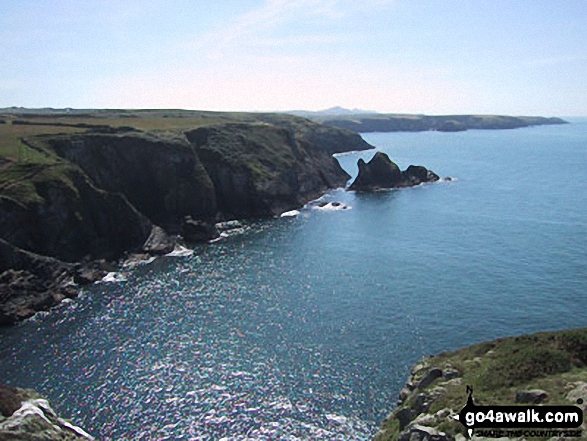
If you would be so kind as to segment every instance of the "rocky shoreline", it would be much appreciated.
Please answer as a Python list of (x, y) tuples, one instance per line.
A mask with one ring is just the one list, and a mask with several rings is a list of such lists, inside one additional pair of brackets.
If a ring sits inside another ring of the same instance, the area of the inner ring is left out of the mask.
[[(380, 441), (465, 441), (468, 437), (464, 426), (454, 419), (467, 402), (467, 386), (473, 387), (475, 405), (516, 405), (525, 404), (580, 405), (585, 414), (587, 410), (587, 328), (573, 330), (540, 333), (485, 342), (461, 349), (426, 358), (412, 368), (410, 375), (398, 398), (398, 406), (386, 419), (373, 440)], [(496, 439), (473, 435), (472, 440), (485, 440)], [(585, 421), (580, 428), (585, 436), (587, 425)], [(520, 441), (525, 438), (500, 438), (502, 440), (516, 439)], [(548, 441), (563, 440), (556, 436)]]
[[(23, 126), (39, 129), (41, 134), (20, 139), (29, 150), (40, 158), (36, 162), (7, 160), (2, 165), (8, 180), (0, 182), (0, 326), (15, 323), (77, 295), (80, 286), (100, 280), (132, 254), (163, 255), (186, 243), (213, 240), (220, 234), (215, 224), (236, 219), (271, 217), (296, 209), (330, 189), (343, 186), (349, 177), (331, 154), (373, 148), (358, 135), (344, 130), (325, 127), (305, 119), (280, 115), (230, 115), (227, 121), (179, 130), (140, 130), (133, 127), (117, 127), (107, 130), (100, 124), (78, 123), (74, 128), (86, 130), (69, 134), (43, 134), (47, 127), (72, 126), (57, 119), (51, 123), (32, 118)], [(169, 123), (161, 116), (159, 124)]]

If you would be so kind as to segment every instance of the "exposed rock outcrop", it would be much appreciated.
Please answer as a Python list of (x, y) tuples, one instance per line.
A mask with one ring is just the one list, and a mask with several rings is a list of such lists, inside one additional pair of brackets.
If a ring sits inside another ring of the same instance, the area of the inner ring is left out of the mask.
[[(325, 127), (305, 119), (282, 115), (239, 115), (240, 122), (215, 123), (197, 129), (168, 132), (144, 132), (128, 127), (113, 127), (111, 131), (90, 124), (88, 132), (63, 135), (42, 135), (22, 140), (29, 149), (45, 159), (36, 163), (5, 161), (2, 168), (10, 168), (11, 179), (0, 180), (0, 288), (0, 324), (11, 323), (53, 306), (62, 298), (75, 296), (76, 290), (74, 284), (90, 283), (104, 275), (103, 269), (90, 263), (97, 259), (116, 261), (128, 253), (168, 254), (181, 243), (180, 234), (190, 241), (203, 241), (215, 238), (219, 233), (214, 225), (217, 221), (278, 215), (296, 208), (319, 196), (328, 189), (344, 185), (349, 177), (330, 154), (337, 152), (371, 148), (359, 135), (342, 129)], [(51, 267), (55, 270), (37, 270)], [(82, 266), (70, 264), (84, 262)]]
[(297, 208), (330, 188), (341, 186), (350, 178), (330, 154), (330, 147), (325, 149), (321, 144), (308, 141), (306, 133), (297, 133), (291, 129), (263, 124), (225, 124), (197, 129), (186, 133), (187, 139), (192, 143), (212, 182), (215, 190), (218, 209), (225, 218), (241, 218), (276, 215)]
[(76, 290), (66, 283), (75, 272), (75, 266), (50, 257), (42, 256), (18, 248), (0, 238), (0, 325), (10, 324), (31, 316), (38, 310), (46, 309), (55, 305), (65, 298), (76, 296)]
[(25, 180), (17, 183), (0, 194), (0, 237), (16, 247), (41, 255), (49, 256), (67, 262), (77, 262), (88, 256), (95, 258), (117, 259), (125, 250), (140, 248), (151, 232), (152, 223), (134, 207), (123, 194), (99, 189), (86, 174), (76, 166), (66, 163), (37, 166)]
[(37, 441), (41, 440), (50, 441), (68, 441), (95, 440), (92, 436), (81, 428), (58, 416), (51, 407), (48, 401), (31, 390), (22, 389), (0, 385), (0, 440)]
[(367, 164), (363, 159), (359, 159), (358, 164), (358, 176), (349, 188), (349, 190), (362, 191), (371, 191), (379, 189), (386, 189), (415, 186), (425, 182), (433, 182), (439, 180), (439, 176), (422, 166), (416, 166), (410, 165), (403, 173), (396, 164), (390, 160), (386, 154), (378, 151)]
[[(578, 405), (586, 412), (587, 374), (587, 364), (584, 360), (587, 337), (587, 328), (573, 330), (541, 333), (486, 342), (424, 359), (412, 368), (408, 381), (400, 393), (398, 406), (387, 418), (375, 437), (375, 441), (431, 440), (458, 441), (467, 439), (465, 427), (454, 418), (467, 403), (467, 385), (474, 386), (474, 404), (482, 405), (514, 406), (519, 404)], [(586, 431), (586, 422), (577, 429)], [(472, 436), (478, 440), (490, 438)]]
[(123, 194), (130, 203), (153, 223), (175, 233), (186, 215), (198, 218), (212, 218), (216, 213), (216, 199), (212, 182), (194, 150), (182, 135), (168, 136), (145, 133), (103, 134), (90, 133), (81, 135), (54, 137), (48, 138), (46, 142), (57, 154), (82, 168), (97, 187), (108, 192)]

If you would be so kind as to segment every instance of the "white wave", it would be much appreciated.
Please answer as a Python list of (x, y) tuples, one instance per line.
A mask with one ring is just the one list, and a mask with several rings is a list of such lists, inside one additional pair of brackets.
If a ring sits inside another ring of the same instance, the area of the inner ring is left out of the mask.
[(108, 272), (101, 280), (101, 282), (108, 283), (115, 283), (126, 282), (127, 280), (125, 276), (123, 274), (115, 272)]
[(359, 154), (367, 152), (373, 152), (377, 150), (377, 148), (371, 148), (373, 149), (361, 150), (355, 150), (344, 152), (339, 153), (335, 153), (334, 152), (333, 157), (337, 158), (338, 157), (350, 156)]
[(438, 182), (442, 183), (447, 182), (454, 182), (458, 181), (458, 178), (452, 177), (446, 177), (444, 178), (440, 178)]
[(340, 424), (344, 424), (347, 422), (348, 418), (344, 416), (340, 415), (332, 414), (326, 414), (325, 416), (327, 420)]
[(352, 207), (343, 203), (335, 202), (329, 202), (327, 203), (322, 203), (318, 205), (314, 205), (312, 208), (319, 210), (326, 211), (332, 211), (345, 210), (352, 209)]
[(292, 211), (288, 211), (281, 214), (280, 217), (292, 217), (296, 216), (300, 214), (300, 211), (298, 210), (290, 210)]
[(137, 257), (131, 257), (125, 261), (122, 265), (125, 268), (133, 268), (140, 265), (145, 265), (151, 263), (155, 260), (156, 260), (156, 256), (150, 256), (145, 258)]
[(187, 257), (193, 255), (194, 251), (185, 247), (181, 245), (176, 245), (173, 251), (165, 255), (168, 257)]
[(220, 222), (215, 224), (215, 227), (219, 230), (228, 230), (236, 228), (240, 228), (244, 226), (242, 224), (240, 221), (236, 220), (231, 220), (233, 221)]
[(219, 241), (225, 238), (233, 236), (242, 234), (251, 229), (247, 226), (243, 226), (245, 227), (238, 227), (230, 229), (223, 231), (220, 233), (219, 237), (216, 238), (208, 241), (208, 243), (214, 243)]

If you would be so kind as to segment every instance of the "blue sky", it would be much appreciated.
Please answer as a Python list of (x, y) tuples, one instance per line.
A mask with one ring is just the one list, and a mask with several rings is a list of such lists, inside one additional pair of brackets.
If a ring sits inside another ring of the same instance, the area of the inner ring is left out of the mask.
[(0, 5), (0, 106), (102, 108), (175, 108), (221, 110), (316, 110), (335, 106), (401, 113), (491, 113), (560, 116), (587, 115), (587, 1), (581, 0), (459, 0), (254, 0), (250, 1), (222, 0), (209, 1), (189, 0), (1, 0)]

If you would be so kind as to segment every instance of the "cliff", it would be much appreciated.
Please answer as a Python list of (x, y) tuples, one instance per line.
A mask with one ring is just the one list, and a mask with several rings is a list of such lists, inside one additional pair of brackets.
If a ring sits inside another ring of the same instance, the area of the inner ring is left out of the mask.
[(348, 129), (359, 133), (372, 132), (391, 132), (406, 131), (410, 132), (425, 131), (431, 131), (454, 132), (475, 129), (491, 130), (510, 129), (542, 125), (566, 124), (567, 122), (559, 118), (530, 117), (526, 116), (476, 115), (454, 115), (438, 116), (418, 115), (360, 114), (352, 115), (342, 115), (317, 116), (312, 119), (325, 125)]
[[(587, 328), (574, 330), (542, 333), (500, 339), (427, 358), (412, 368), (408, 381), (399, 396), (399, 405), (388, 417), (375, 437), (375, 441), (412, 440), (465, 441), (465, 427), (453, 418), (467, 403), (466, 386), (472, 386), (475, 405), (508, 405), (525, 404), (580, 405), (584, 413), (587, 409)], [(580, 429), (584, 431), (587, 427), (585, 421)], [(473, 439), (491, 439), (474, 436)]]
[[(356, 134), (336, 128), (328, 128), (302, 118), (268, 114), (214, 114), (209, 112), (165, 113), (158, 112), (129, 116), (124, 112), (106, 115), (47, 117), (43, 115), (9, 115), (4, 134), (0, 129), (0, 167), (0, 324), (11, 323), (53, 305), (61, 299), (76, 295), (71, 282), (91, 282), (103, 274), (104, 265), (87, 264), (98, 259), (115, 261), (126, 253), (144, 251), (164, 254), (172, 249), (178, 235), (205, 240), (215, 236), (214, 221), (271, 216), (297, 208), (327, 190), (344, 185), (349, 178), (331, 153), (373, 148)], [(16, 131), (25, 135), (12, 140), (17, 149), (12, 155), (6, 153), (10, 145), (3, 136)]]
[(0, 440), (36, 441), (40, 440), (49, 441), (72, 441), (93, 440), (94, 438), (82, 429), (57, 415), (51, 407), (48, 401), (31, 390), (17, 388), (6, 386), (0, 384)]

